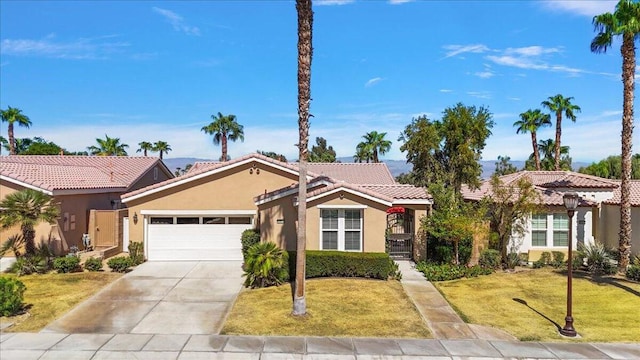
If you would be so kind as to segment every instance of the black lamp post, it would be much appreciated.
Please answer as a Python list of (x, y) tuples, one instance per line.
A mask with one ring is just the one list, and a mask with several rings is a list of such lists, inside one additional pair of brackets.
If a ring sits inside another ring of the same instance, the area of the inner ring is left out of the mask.
[(564, 194), (563, 199), (564, 205), (567, 210), (569, 220), (568, 241), (568, 271), (567, 294), (567, 314), (565, 318), (565, 326), (560, 331), (561, 334), (568, 337), (575, 337), (577, 334), (573, 326), (572, 307), (572, 259), (573, 261), (572, 252), (572, 219), (579, 202), (579, 196), (576, 192), (570, 191)]

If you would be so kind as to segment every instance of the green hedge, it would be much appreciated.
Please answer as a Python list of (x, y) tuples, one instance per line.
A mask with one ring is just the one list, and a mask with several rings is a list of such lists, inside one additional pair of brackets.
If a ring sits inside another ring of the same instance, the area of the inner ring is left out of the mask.
[[(369, 253), (330, 251), (307, 250), (306, 253), (306, 278), (329, 277), (358, 277), (380, 279), (386, 280), (390, 278), (398, 278), (401, 276), (395, 263), (386, 253)], [(295, 277), (296, 251), (289, 251), (289, 271), (291, 278)]]
[(482, 275), (488, 275), (494, 272), (494, 269), (480, 266), (467, 267), (462, 265), (444, 264), (436, 264), (425, 262), (421, 262), (416, 265), (416, 270), (422, 272), (428, 281), (444, 281), (453, 280), (466, 277), (467, 278), (476, 277)]

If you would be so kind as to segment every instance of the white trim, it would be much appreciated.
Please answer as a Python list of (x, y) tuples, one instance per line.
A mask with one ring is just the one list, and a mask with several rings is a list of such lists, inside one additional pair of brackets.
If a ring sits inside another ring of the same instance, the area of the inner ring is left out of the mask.
[[(123, 199), (123, 203), (141, 198), (153, 194), (193, 181), (197, 180), (231, 169), (253, 162), (257, 162), (264, 165), (269, 166), (294, 175), (298, 175), (298, 172), (293, 170), (261, 159), (256, 157), (250, 157), (250, 158), (228, 165), (224, 165), (218, 168), (213, 169), (200, 174), (167, 184), (163, 186), (157, 187)], [(310, 178), (312, 177), (308, 176), (306, 177)]]
[(340, 187), (333, 190), (314, 196), (307, 198), (307, 203), (329, 195), (334, 194), (341, 191), (344, 191), (363, 198), (376, 202), (380, 203), (387, 206), (392, 206), (392, 203), (363, 193), (361, 192), (352, 190), (344, 187)]
[(192, 215), (196, 216), (211, 215), (257, 215), (257, 211), (255, 210), (140, 210), (141, 215), (150, 216), (173, 216)]
[[(326, 249), (332, 251), (355, 252), (364, 252), (363, 245), (364, 212), (362, 209), (341, 207), (334, 208), (324, 209), (327, 210), (338, 210), (338, 229), (323, 229), (322, 222), (323, 219), (321, 210), (319, 213), (320, 217), (319, 224), (319, 249), (324, 251), (323, 244), (323, 231), (335, 231), (337, 234), (337, 249)], [(359, 250), (345, 250), (345, 234), (350, 231), (355, 232), (355, 229), (345, 229), (345, 210), (359, 210), (360, 218), (360, 228), (356, 231), (360, 233), (359, 240)]]
[(2, 175), (0, 175), (0, 180), (5, 180), (18, 185), (34, 190), (40, 191), (48, 195), (52, 196), (53, 192), (33, 185), (14, 179), (13, 178)]
[(329, 205), (321, 204), (316, 206), (317, 208), (322, 209), (365, 209), (369, 207), (366, 205)]
[(393, 205), (399, 205), (403, 204), (410, 205), (430, 205), (434, 203), (430, 200), (426, 199), (394, 199), (393, 201)]
[[(266, 198), (262, 199), (263, 200), (254, 201), (257, 206), (264, 204), (268, 202), (274, 201), (279, 199), (299, 192), (299, 188), (297, 185), (296, 187), (282, 192)], [(333, 185), (333, 183), (329, 181), (325, 180), (321, 180), (307, 185), (307, 190), (311, 188), (319, 185), (323, 185), (328, 186)]]

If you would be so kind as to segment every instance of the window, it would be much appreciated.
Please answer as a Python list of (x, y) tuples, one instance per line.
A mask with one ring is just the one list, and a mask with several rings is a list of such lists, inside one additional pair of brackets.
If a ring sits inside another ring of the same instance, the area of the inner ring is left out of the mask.
[(154, 180), (158, 180), (158, 168), (156, 167), (154, 167), (153, 172), (153, 178)]
[(178, 217), (176, 220), (176, 224), (199, 224), (200, 222), (200, 218), (198, 217)]
[(321, 250), (328, 250), (355, 251), (362, 251), (362, 237), (361, 235), (362, 223), (361, 209), (321, 209)]
[(228, 222), (228, 224), (232, 224), (236, 225), (241, 224), (246, 224), (248, 225), (252, 223), (252, 218), (250, 217), (229, 217)]
[(173, 217), (151, 217), (150, 220), (150, 224), (173, 224)]
[(568, 215), (563, 213), (553, 213), (553, 246), (568, 246), (568, 234), (569, 226)]
[(532, 218), (532, 246), (547, 246), (547, 214), (534, 214)]
[(204, 217), (203, 220), (203, 224), (225, 224), (225, 217)]

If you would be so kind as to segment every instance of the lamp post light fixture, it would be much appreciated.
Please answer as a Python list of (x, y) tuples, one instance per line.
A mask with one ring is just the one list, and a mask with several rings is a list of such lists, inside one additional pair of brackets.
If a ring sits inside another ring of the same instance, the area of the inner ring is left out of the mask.
[(569, 220), (568, 239), (568, 270), (567, 293), (567, 314), (565, 318), (565, 326), (560, 331), (561, 334), (568, 337), (575, 337), (577, 334), (573, 326), (572, 307), (572, 259), (573, 261), (572, 252), (572, 242), (573, 236), (572, 234), (573, 230), (572, 219), (580, 199), (578, 193), (571, 191), (564, 193), (563, 202), (567, 212)]

